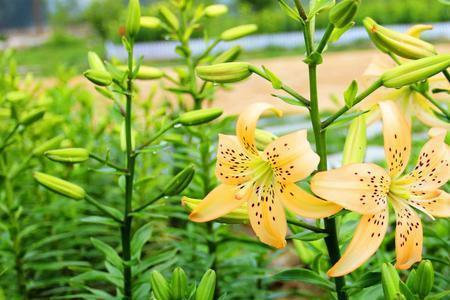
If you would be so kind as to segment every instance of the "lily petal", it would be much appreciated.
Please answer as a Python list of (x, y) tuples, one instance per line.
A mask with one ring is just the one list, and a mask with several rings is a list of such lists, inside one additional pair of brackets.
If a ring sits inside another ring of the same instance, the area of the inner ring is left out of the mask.
[(403, 114), (393, 101), (384, 101), (379, 103), (383, 121), (383, 126), (384, 144), (386, 160), (389, 167), (389, 174), (394, 177), (402, 173), (406, 166), (409, 160), (411, 148), (411, 130), (409, 125)]
[(438, 188), (447, 183), (450, 178), (450, 167), (449, 163), (450, 159), (450, 150), (445, 142), (446, 130), (434, 128), (429, 131), (434, 136), (424, 145), (421, 151), (416, 165), (413, 171), (400, 180), (407, 183), (412, 181), (413, 183), (409, 187), (414, 191), (430, 191)]
[(270, 163), (278, 180), (284, 182), (296, 182), (305, 178), (311, 174), (316, 168), (319, 163), (320, 158), (312, 149), (307, 139), (307, 130), (301, 130), (278, 138), (267, 146), (262, 157)]
[(408, 269), (416, 262), (420, 261), (422, 258), (422, 252), (423, 234), (421, 220), (414, 210), (408, 205), (401, 200), (393, 199), (392, 203), (396, 213), (396, 236), (395, 238), (396, 254), (397, 259), (395, 267), (400, 270)]
[(213, 220), (218, 218), (228, 213), (241, 206), (244, 202), (248, 200), (248, 197), (243, 197), (240, 199), (235, 198), (236, 190), (236, 186), (230, 185), (222, 184), (218, 186), (207, 195), (197, 207), (193, 210), (189, 216), (189, 220), (196, 222), (205, 222)]
[(387, 207), (387, 195), (390, 184), (390, 178), (384, 169), (374, 164), (367, 164), (350, 164), (340, 168), (324, 172), (320, 172), (313, 176), (311, 183), (311, 190), (317, 195), (322, 198), (333, 202), (349, 210), (357, 212), (361, 214), (374, 214)]
[(251, 157), (240, 144), (236, 136), (224, 135), (219, 135), (216, 169), (216, 175), (220, 181), (226, 184), (236, 185), (248, 181), (250, 177), (249, 170), (249, 164), (251, 161)]
[(285, 207), (297, 215), (308, 218), (323, 218), (328, 217), (335, 214), (343, 208), (335, 203), (329, 201), (325, 201), (314, 196), (299, 187), (294, 183), (287, 184), (279, 183), (275, 189), (278, 196), (282, 201)]
[(425, 192), (419, 193), (422, 195), (410, 197), (412, 198), (407, 202), (411, 202), (413, 206), (420, 208), (424, 210), (428, 213), (434, 217), (440, 217), (444, 218), (446, 217), (450, 217), (450, 194), (442, 190), (436, 190), (431, 192)]
[(237, 121), (236, 130), (236, 134), (242, 145), (250, 154), (258, 155), (258, 151), (255, 142), (255, 131), (257, 124), (257, 122), (260, 117), (265, 111), (270, 110), (274, 111), (278, 116), (282, 116), (282, 112), (270, 104), (264, 103), (259, 102), (251, 105), (244, 110), (240, 115)]
[(339, 277), (348, 274), (360, 266), (376, 252), (383, 240), (387, 230), (389, 213), (387, 208), (386, 208), (376, 214), (372, 215), (363, 215), (356, 229), (353, 237), (339, 261), (326, 273), (332, 277)]
[(260, 240), (264, 243), (272, 246), (276, 248), (283, 248), (286, 244), (285, 238), (287, 230), (287, 224), (284, 209), (279, 199), (275, 199), (275, 193), (272, 186), (269, 187), (262, 185), (255, 189), (255, 192), (253, 193), (248, 206), (250, 223), (254, 231)]

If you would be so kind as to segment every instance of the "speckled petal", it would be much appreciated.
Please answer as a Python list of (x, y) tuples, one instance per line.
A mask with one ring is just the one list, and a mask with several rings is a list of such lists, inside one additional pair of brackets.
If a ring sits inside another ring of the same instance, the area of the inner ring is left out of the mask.
[(374, 215), (363, 215), (356, 229), (353, 237), (343, 254), (341, 258), (327, 273), (329, 276), (336, 277), (345, 275), (351, 272), (360, 266), (372, 256), (377, 251), (383, 240), (387, 230), (389, 214), (387, 208)]
[(250, 177), (250, 168), (249, 164), (253, 157), (245, 151), (235, 136), (225, 135), (219, 135), (216, 169), (216, 175), (221, 182), (234, 185), (248, 181)]
[(402, 270), (408, 269), (416, 262), (420, 261), (422, 258), (422, 250), (423, 236), (421, 220), (414, 210), (402, 200), (394, 199), (392, 203), (396, 213), (396, 234), (395, 238), (396, 256), (397, 261), (395, 267)]
[(297, 215), (308, 218), (324, 218), (335, 214), (342, 209), (342, 207), (330, 201), (325, 201), (316, 197), (297, 186), (295, 183), (283, 184), (285, 183), (278, 183), (275, 189), (276, 193), (283, 203), (285, 207)]
[(277, 179), (278, 180), (284, 182), (296, 182), (305, 178), (311, 174), (316, 168), (321, 158), (312, 150), (307, 138), (307, 130), (302, 130), (280, 137), (267, 146), (263, 154), (263, 158), (270, 163)]
[(429, 214), (434, 217), (439, 217), (443, 218), (450, 217), (450, 194), (442, 190), (437, 190), (429, 192), (416, 192), (408, 201), (411, 205), (417, 208), (417, 209), (424, 210)]
[(340, 168), (324, 172), (320, 172), (313, 176), (311, 183), (311, 190), (317, 195), (322, 198), (333, 202), (349, 210), (364, 214), (374, 214), (387, 207), (387, 195), (390, 184), (390, 178), (384, 169), (374, 164), (351, 164)]
[(248, 206), (250, 223), (255, 233), (262, 242), (276, 248), (283, 248), (286, 244), (285, 238), (287, 230), (287, 224), (284, 209), (279, 199), (275, 199), (275, 194), (273, 185), (266, 186), (266, 184), (256, 187)]
[(379, 103), (383, 122), (383, 130), (385, 154), (391, 177), (395, 177), (401, 174), (404, 170), (409, 160), (411, 148), (411, 131), (410, 126), (402, 113), (393, 101), (384, 101)]
[(260, 103), (255, 103), (247, 107), (240, 115), (237, 122), (236, 129), (236, 134), (242, 145), (248, 152), (254, 155), (258, 155), (258, 151), (255, 142), (255, 131), (257, 124), (258, 120), (263, 113), (269, 110), (271, 110), (281, 117), (282, 112), (270, 104), (264, 103), (258, 102)]

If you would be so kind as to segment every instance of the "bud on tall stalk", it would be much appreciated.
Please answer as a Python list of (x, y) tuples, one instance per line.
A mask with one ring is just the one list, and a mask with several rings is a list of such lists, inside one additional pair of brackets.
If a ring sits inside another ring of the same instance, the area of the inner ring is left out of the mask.
[(60, 149), (50, 150), (45, 152), (44, 155), (51, 160), (58, 162), (69, 163), (78, 163), (86, 161), (89, 159), (89, 151), (83, 148), (66, 148), (64, 149)]
[(93, 83), (99, 86), (108, 86), (112, 84), (112, 77), (110, 73), (109, 72), (95, 69), (92, 69), (88, 70), (83, 73), (86, 78)]
[(90, 69), (102, 71), (105, 71), (106, 73), (106, 69), (103, 62), (97, 54), (98, 53), (92, 52), (94, 51), (89, 51), (88, 54), (88, 62)]
[(220, 4), (213, 4), (215, 5), (210, 5), (205, 8), (204, 12), (206, 16), (211, 18), (213, 17), (217, 17), (225, 14), (228, 12), (228, 8), (226, 5)]
[(253, 24), (249, 24), (245, 25), (242, 25), (235, 27), (229, 29), (223, 32), (220, 36), (221, 40), (226, 41), (232, 41), (252, 34), (256, 32), (258, 28), (257, 25)]
[(140, 29), (140, 16), (141, 18), (140, 5), (139, 0), (129, 0), (128, 11), (126, 23), (126, 33), (128, 37), (132, 37), (136, 36)]
[(251, 75), (251, 71), (249, 69), (250, 64), (243, 62), (233, 62), (229, 63), (225, 63), (207, 66), (201, 66), (196, 68), (197, 74), (200, 78), (204, 80), (219, 83), (229, 83), (238, 82), (243, 80), (247, 78)]
[(171, 300), (172, 298), (171, 291), (168, 284), (166, 280), (161, 273), (157, 271), (153, 271), (151, 274), (151, 280), (152, 290), (154, 295), (157, 300)]
[(242, 50), (243, 49), (239, 46), (235, 46), (225, 51), (219, 55), (214, 59), (212, 63), (215, 64), (225, 63), (229, 62), (233, 62), (240, 54)]
[(343, 0), (336, 5), (330, 10), (329, 17), (330, 22), (337, 28), (343, 28), (353, 21), (359, 7), (360, 1), (358, 0)]
[(351, 122), (347, 136), (344, 147), (342, 164), (345, 165), (353, 163), (362, 163), (365, 157), (367, 144), (366, 125), (366, 119), (364, 115), (360, 115)]
[(60, 135), (49, 140), (40, 145), (36, 148), (33, 151), (33, 155), (40, 155), (44, 153), (46, 151), (59, 146), (62, 141), (64, 140), (64, 136), (62, 135)]
[(193, 178), (195, 173), (195, 168), (191, 165), (184, 169), (172, 178), (167, 184), (164, 188), (164, 195), (169, 196), (174, 196), (180, 194), (189, 184)]
[(425, 80), (438, 73), (446, 69), (450, 66), (450, 54), (439, 54), (434, 56), (424, 58), (408, 62), (387, 71), (381, 76), (382, 84), (386, 87), (397, 88)]
[(216, 283), (216, 276), (215, 271), (209, 269), (203, 276), (197, 288), (195, 299), (198, 300), (212, 300), (214, 296)]
[(418, 293), (422, 299), (424, 298), (430, 293), (434, 283), (434, 270), (431, 261), (427, 260), (423, 260), (419, 265), (417, 269), (416, 277), (415, 281), (416, 285), (416, 288)]
[(405, 58), (412, 59), (418, 59), (435, 55), (436, 51), (435, 47), (431, 44), (413, 36), (397, 32), (384, 27), (378, 24), (371, 18), (368, 17), (364, 19), (364, 25), (367, 31), (377, 45), (378, 44), (385, 50)]
[(178, 20), (176, 16), (166, 7), (161, 7), (160, 9), (160, 13), (163, 19), (172, 29), (176, 31), (179, 29), (180, 25)]
[(397, 272), (395, 268), (389, 263), (384, 263), (381, 268), (382, 280), (382, 286), (384, 294), (385, 299), (388, 300), (396, 300), (397, 298), (397, 294), (400, 292), (399, 285), (400, 280)]
[(84, 189), (74, 184), (56, 177), (43, 173), (39, 172), (35, 172), (33, 175), (36, 181), (43, 186), (48, 189), (56, 193), (69, 198), (76, 200), (81, 200), (85, 198), (86, 194)]
[(203, 109), (195, 110), (185, 113), (181, 114), (178, 119), (179, 124), (183, 125), (184, 126), (191, 126), (204, 124), (212, 121), (221, 116), (223, 112), (223, 110), (219, 108), (211, 108), (207, 109)]
[(45, 114), (45, 110), (43, 109), (35, 109), (37, 110), (32, 110), (32, 111), (26, 114), (22, 117), (20, 118), (19, 123), (24, 126), (28, 126), (43, 118)]
[(185, 299), (186, 295), (187, 285), (187, 278), (186, 274), (182, 268), (178, 267), (173, 271), (171, 283), (171, 289), (173, 297), (176, 300), (180, 300)]
[(145, 28), (152, 29), (156, 29), (160, 27), (161, 26), (161, 22), (158, 18), (150, 16), (144, 16), (140, 18), (140, 26)]

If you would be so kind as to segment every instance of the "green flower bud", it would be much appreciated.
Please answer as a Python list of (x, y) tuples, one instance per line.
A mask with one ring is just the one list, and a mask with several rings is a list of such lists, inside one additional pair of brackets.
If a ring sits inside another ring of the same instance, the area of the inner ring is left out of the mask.
[(27, 98), (28, 96), (28, 94), (24, 92), (20, 91), (10, 91), (12, 92), (8, 92), (5, 97), (6, 100), (12, 103), (16, 103), (21, 101)]
[(103, 62), (100, 58), (95, 52), (89, 51), (88, 54), (88, 59), (89, 67), (94, 70), (107, 71)]
[(228, 12), (228, 8), (226, 5), (220, 4), (216, 4), (214, 5), (210, 5), (206, 7), (204, 12), (207, 17), (217, 17), (227, 13)]
[[(124, 122), (122, 122), (122, 124), (120, 132), (120, 146), (122, 151), (125, 152), (126, 152), (127, 148), (126, 141), (126, 123)], [(132, 131), (131, 134), (131, 143), (132, 149), (135, 149), (135, 145), (136, 133), (133, 129)]]
[(193, 165), (190, 165), (184, 169), (172, 178), (169, 182), (164, 188), (164, 195), (169, 196), (174, 196), (180, 194), (189, 184), (193, 178), (194, 174), (195, 174), (195, 170)]
[(337, 28), (342, 28), (346, 26), (351, 22), (352, 22), (356, 14), (359, 7), (360, 1), (358, 0), (343, 0), (331, 9), (329, 15), (329, 19), (332, 24)]
[(370, 18), (365, 18), (364, 23), (366, 29), (369, 33), (376, 41), (381, 48), (386, 52), (391, 52), (405, 58), (412, 59), (416, 59), (436, 55), (436, 50), (433, 45), (408, 34), (401, 33), (391, 30), (380, 25)]
[(214, 296), (216, 283), (216, 276), (215, 271), (210, 269), (210, 270), (206, 271), (201, 280), (197, 288), (195, 299), (198, 300), (212, 300)]
[(35, 122), (43, 118), (45, 114), (45, 110), (43, 109), (36, 109), (34, 110), (33, 110), (22, 117), (21, 118), (19, 122), (21, 125), (26, 126), (30, 125)]
[(197, 75), (203, 80), (208, 81), (219, 83), (231, 83), (241, 81), (247, 78), (251, 75), (251, 71), (249, 69), (250, 64), (243, 62), (231, 62), (229, 63), (224, 63), (207, 66), (202, 66), (196, 68)]
[(153, 271), (151, 274), (151, 281), (152, 289), (154, 296), (156, 300), (170, 300), (172, 299), (171, 295), (171, 291), (168, 284), (166, 280), (161, 273), (157, 271)]
[(417, 292), (417, 283), (416, 285), (417, 278), (417, 274), (415, 269), (412, 269), (409, 274), (407, 279), (406, 284), (409, 289), (414, 292)]
[(140, 28), (140, 16), (141, 18), (140, 5), (139, 0), (129, 0), (128, 10), (126, 24), (126, 33), (128, 37), (134, 37), (139, 32)]
[(345, 165), (353, 163), (362, 163), (365, 157), (367, 144), (366, 127), (366, 119), (364, 115), (360, 115), (353, 120), (349, 128), (344, 147), (342, 164)]
[(141, 27), (147, 28), (150, 29), (155, 29), (159, 28), (161, 24), (161, 20), (158, 18), (150, 16), (145, 16), (140, 18), (140, 23)]
[(83, 73), (86, 78), (93, 83), (99, 86), (108, 86), (112, 84), (112, 78), (109, 72), (100, 70), (90, 69)]
[(246, 24), (248, 25), (243, 25), (231, 28), (223, 32), (220, 36), (221, 40), (226, 41), (232, 41), (247, 36), (256, 32), (258, 28), (257, 25), (253, 24)]
[(140, 66), (136, 78), (142, 80), (151, 80), (158, 79), (164, 76), (164, 72), (157, 68), (146, 66)]
[(166, 7), (161, 7), (160, 9), (160, 13), (165, 22), (174, 30), (177, 31), (179, 28), (179, 22), (176, 16)]
[(89, 159), (89, 151), (83, 148), (66, 148), (62, 149), (58, 149), (46, 151), (44, 154), (48, 159), (59, 162), (70, 163), (78, 163), (83, 162)]
[(400, 88), (400, 87), (422, 81), (446, 69), (450, 66), (450, 54), (440, 54), (433, 56), (424, 58), (413, 61), (410, 61), (385, 72), (381, 77), (382, 83), (385, 87)]
[[(247, 224), (249, 221), (248, 215), (248, 211), (247, 207), (244, 205), (240, 207), (235, 209), (227, 214), (215, 220), (218, 222), (230, 224)], [(192, 212), (202, 201), (202, 200), (185, 197), (183, 197), (182, 200), (182, 204), (185, 209), (189, 212)]]
[(173, 271), (171, 285), (171, 289), (174, 300), (181, 300), (185, 299), (186, 294), (187, 290), (187, 277), (183, 269), (179, 267), (178, 267)]
[(434, 271), (432, 263), (428, 260), (423, 260), (419, 265), (417, 269), (417, 274), (415, 282), (417, 291), (421, 298), (422, 299), (426, 297), (430, 292), (433, 286), (434, 282)]
[(63, 135), (59, 135), (59, 136), (53, 138), (43, 143), (33, 150), (32, 154), (35, 155), (40, 155), (44, 153), (46, 151), (59, 146), (62, 141), (63, 141), (64, 137)]
[(399, 282), (400, 280), (397, 272), (395, 268), (389, 263), (383, 263), (382, 268), (381, 266), (382, 282), (382, 286), (385, 298), (383, 299), (390, 300), (396, 300), (397, 298), (397, 293), (399, 293), (400, 292), (399, 287)]
[(211, 108), (207, 109), (203, 109), (195, 110), (185, 113), (181, 114), (178, 119), (179, 124), (181, 124), (184, 126), (192, 126), (204, 124), (212, 121), (221, 116), (223, 112), (223, 110), (219, 108)]
[(43, 186), (48, 189), (56, 193), (69, 198), (76, 200), (80, 200), (84, 199), (86, 194), (84, 190), (80, 187), (67, 181), (61, 179), (44, 173), (39, 172), (35, 172), (33, 175), (36, 181)]
[(213, 64), (217, 64), (231, 62), (235, 60), (241, 53), (242, 49), (240, 46), (235, 46), (225, 51), (219, 55), (213, 60)]

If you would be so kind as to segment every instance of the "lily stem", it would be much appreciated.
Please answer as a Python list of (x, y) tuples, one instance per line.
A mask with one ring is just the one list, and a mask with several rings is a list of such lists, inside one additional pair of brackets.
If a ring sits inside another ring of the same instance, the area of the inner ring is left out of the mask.
[(442, 72), (448, 81), (449, 83), (450, 81), (450, 72), (446, 71), (448, 70), (443, 70)]
[(131, 259), (131, 239), (132, 217), (130, 214), (132, 211), (133, 186), (135, 166), (135, 160), (136, 156), (132, 148), (132, 112), (133, 90), (133, 54), (134, 42), (131, 38), (128, 53), (128, 76), (127, 83), (126, 106), (125, 126), (126, 148), (126, 154), (127, 168), (128, 172), (125, 176), (125, 192), (124, 217), (121, 228), (122, 244), (122, 259), (124, 262), (123, 272), (124, 292), (124, 299), (128, 300), (132, 300), (132, 273), (131, 266), (129, 263)]
[[(308, 64), (309, 76), (310, 98), (310, 115), (315, 138), (316, 150), (320, 157), (320, 161), (318, 169), (320, 171), (327, 171), (327, 165), (326, 134), (326, 131), (322, 131), (318, 98), (317, 71), (317, 65), (313, 63)], [(340, 258), (340, 252), (337, 234), (336, 222), (334, 218), (325, 218), (324, 220), (325, 230), (328, 235), (324, 238), (329, 256), (330, 265), (334, 265)], [(335, 277), (335, 283), (337, 298), (340, 300), (348, 300), (348, 295), (344, 289), (345, 285), (345, 277)], [(308, 57), (313, 52), (314, 44), (311, 33), (310, 22), (306, 22), (304, 32), (305, 41)]]
[(113, 168), (117, 170), (122, 172), (127, 173), (128, 170), (113, 163), (106, 159), (104, 159), (97, 155), (92, 153), (90, 153), (89, 156), (93, 159), (97, 160), (99, 162), (103, 163), (103, 164)]
[(445, 116), (447, 120), (450, 120), (450, 117), (449, 112), (442, 107), (429, 93), (425, 91), (426, 92), (421, 91), (420, 93), (434, 106)]
[(326, 230), (309, 224), (303, 221), (291, 218), (287, 218), (287, 223), (293, 225), (301, 227), (309, 230), (313, 232), (320, 233), (326, 233)]

